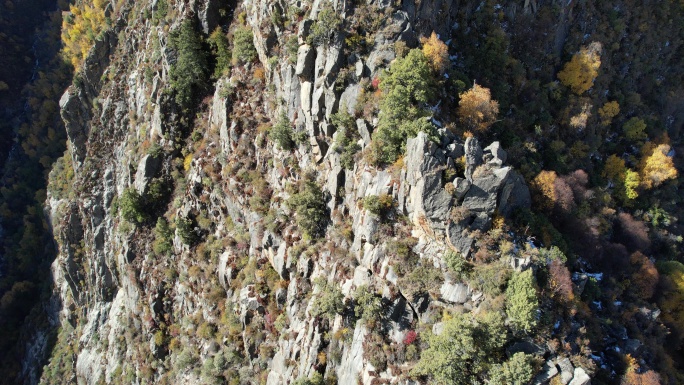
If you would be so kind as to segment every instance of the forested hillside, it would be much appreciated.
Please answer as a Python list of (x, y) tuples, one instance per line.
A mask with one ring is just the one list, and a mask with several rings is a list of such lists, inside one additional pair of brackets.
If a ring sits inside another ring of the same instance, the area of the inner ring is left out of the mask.
[(5, 107), (1, 142), (17, 144), (4, 165), (0, 201), (3, 249), (0, 282), (0, 383), (53, 384), (511, 384), (678, 384), (684, 382), (684, 249), (682, 172), (684, 164), (684, 3), (680, 1), (392, 1), (154, 0), (77, 0), (69, 4), (10, 1), (0, 5), (0, 44), (13, 54), (0, 58), (0, 99)]

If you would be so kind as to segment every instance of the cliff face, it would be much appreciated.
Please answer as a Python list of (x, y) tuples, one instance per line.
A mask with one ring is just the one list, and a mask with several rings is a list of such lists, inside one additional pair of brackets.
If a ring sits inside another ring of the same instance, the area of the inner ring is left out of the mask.
[[(52, 265), (54, 281), (54, 325), (60, 329), (48, 364), (42, 373), (41, 383), (250, 383), (285, 384), (318, 372), (343, 384), (412, 383), (405, 377), (416, 361), (406, 351), (407, 335), (439, 323), (443, 309), (476, 312), (492, 297), (458, 279), (447, 267), (445, 253), (455, 251), (467, 259), (475, 248), (475, 235), (493, 228), (494, 221), (532, 203), (523, 177), (507, 164), (507, 153), (496, 141), (484, 147), (474, 137), (463, 141), (446, 128), (439, 128), (436, 142), (423, 133), (407, 140), (404, 160), (384, 169), (371, 166), (361, 155), (368, 151), (377, 120), (361, 113), (354, 121), (360, 153), (350, 168), (344, 165), (336, 146), (340, 133), (332, 118), (342, 107), (354, 112), (364, 87), (395, 59), (395, 42), (414, 44), (431, 30), (447, 33), (454, 25), (458, 2), (426, 0), (414, 5), (377, 1), (362, 7), (343, 1), (331, 3), (335, 12), (351, 23), (364, 17), (375, 17), (363, 55), (344, 51), (345, 34), (332, 33), (328, 44), (311, 45), (307, 37), (324, 4), (318, 0), (309, 5), (254, 0), (233, 4), (210, 0), (168, 4), (166, 21), (153, 22), (162, 1), (125, 1), (111, 16), (114, 25), (93, 46), (78, 79), (60, 100), (74, 175), (70, 193), (50, 191), (47, 205), (60, 253)], [(251, 29), (259, 63), (235, 65), (230, 73), (212, 82), (203, 100), (186, 113), (173, 101), (170, 69), (179, 58), (169, 35), (186, 20), (193, 20), (205, 34), (230, 21), (232, 32), (242, 19)], [(303, 213), (291, 199), (306, 192), (307, 182), (320, 186), (321, 234), (309, 238), (297, 224)], [(283, 112), (298, 138), (291, 152), (271, 141), (264, 127), (275, 124)], [(369, 323), (352, 314), (360, 288), (367, 288), (381, 304), (380, 316)], [(563, 383), (587, 384), (585, 371), (565, 360), (562, 367)], [(132, 193), (140, 199), (149, 216), (139, 221), (123, 219)], [(340, 292), (345, 311), (320, 312), (326, 294)], [(540, 382), (558, 374), (554, 355), (530, 342), (548, 362)], [(416, 282), (405, 278), (418, 269), (434, 271), (439, 279)], [(522, 253), (504, 257), (504, 264), (519, 270), (529, 262)], [(28, 359), (24, 375), (30, 384), (38, 381), (36, 369)], [(373, 210), (368, 202), (375, 198), (393, 202), (381, 210)], [(512, 235), (514, 247), (523, 248), (525, 239)], [(171, 223), (171, 232), (165, 236), (164, 223)]]
[[(62, 381), (90, 384), (120, 382), (122, 374), (155, 382), (163, 377), (172, 383), (200, 383), (206, 380), (198, 370), (207, 359), (238, 350), (245, 357), (226, 366), (238, 370), (241, 383), (259, 382), (247, 373), (266, 375), (267, 384), (284, 384), (317, 371), (335, 374), (340, 383), (373, 383), (373, 378), (399, 379), (404, 367), (377, 369), (367, 360), (367, 327), (340, 314), (326, 322), (309, 314), (318, 291), (310, 283), (321, 277), (350, 300), (356, 288), (365, 285), (381, 295), (384, 317), (382, 322), (390, 343), (401, 344), (406, 333), (417, 325), (417, 320), (434, 318), (440, 308), (461, 305), (474, 310), (483, 294), (449, 278), (430, 296), (413, 298), (404, 293), (396, 272), (397, 257), (387, 249), (407, 235), (418, 239), (412, 250), (424, 264), (446, 271), (443, 254), (451, 248), (467, 255), (471, 245), (470, 231), (489, 229), (493, 213), (509, 214), (514, 207), (530, 205), (529, 193), (521, 177), (505, 163), (505, 152), (495, 144), (483, 152), (476, 139), (463, 143), (444, 129), (440, 143), (431, 142), (424, 133), (408, 141), (403, 167), (381, 171), (358, 161), (351, 170), (341, 167), (340, 154), (332, 150), (335, 135), (330, 116), (343, 105), (354, 109), (361, 78), (375, 78), (394, 58), (394, 42), (400, 39), (416, 40), (418, 26), (429, 18), (432, 29), (447, 28), (449, 17), (434, 23), (433, 10), (450, 4), (423, 2), (419, 9), (398, 10), (385, 3), (376, 6), (387, 13), (364, 58), (344, 55), (339, 35), (333, 44), (315, 47), (306, 44), (306, 31), (322, 5), (315, 1), (308, 16), (290, 31), (268, 22), (280, 5), (248, 1), (238, 7), (254, 32), (254, 43), (266, 75), (262, 81), (251, 80), (252, 67), (234, 67), (231, 77), (218, 79), (193, 128), (201, 136), (186, 157), (184, 184), (178, 184), (167, 218), (191, 218), (204, 240), (190, 248), (177, 232), (168, 255), (154, 255), (152, 226), (126, 224), (111, 206), (130, 186), (145, 196), (154, 180), (169, 177), (174, 167), (173, 149), (177, 115), (168, 105), (170, 53), (167, 30), (177, 28), (183, 19), (198, 16), (206, 33), (217, 26), (205, 10), (218, 6), (211, 2), (177, 6), (177, 19), (163, 28), (141, 18), (140, 10), (155, 10), (153, 3), (126, 4), (113, 28), (92, 48), (79, 81), (67, 90), (60, 104), (69, 137), (69, 148), (75, 173), (73, 196), (50, 195), (48, 204), (60, 252), (53, 265), (56, 299), (62, 306), (56, 321), (60, 326), (58, 348), (71, 347), (74, 361), (43, 373), (43, 382), (52, 383), (51, 371), (69, 373)], [(305, 171), (322, 187), (326, 210), (326, 236), (311, 243), (292, 224), (292, 210), (284, 203)], [(277, 118), (281, 109), (307, 137), (293, 152), (284, 152), (259, 133), (257, 125)], [(395, 200), (395, 216), (405, 217), (403, 224), (392, 224), (361, 206), (364, 197), (385, 195)], [(482, 165), (476, 176), (443, 178), (467, 152), (467, 170)], [(334, 82), (340, 70), (353, 63), (357, 77), (341, 91)], [(298, 37), (296, 62), (278, 55), (276, 47), (285, 47), (290, 36)], [(343, 330), (350, 338), (337, 342), (337, 359), (320, 360), (330, 349), (330, 336)], [(362, 147), (368, 146), (374, 123), (358, 119)], [(245, 171), (259, 174), (264, 191), (255, 192), (257, 183), (238, 174)], [(457, 222), (450, 219), (451, 208), (461, 206), (470, 212)], [(352, 13), (351, 5), (336, 2), (333, 6), (342, 16)], [(275, 287), (264, 287), (266, 271), (276, 271)], [(457, 186), (458, 195), (444, 190), (448, 181)], [(257, 211), (249, 200), (268, 199)], [(161, 146), (161, 154), (144, 151), (151, 146)], [(285, 324), (274, 329), (274, 321), (285, 318)], [(200, 333), (198, 328), (211, 328), (212, 333)], [(178, 360), (191, 360), (184, 367)]]

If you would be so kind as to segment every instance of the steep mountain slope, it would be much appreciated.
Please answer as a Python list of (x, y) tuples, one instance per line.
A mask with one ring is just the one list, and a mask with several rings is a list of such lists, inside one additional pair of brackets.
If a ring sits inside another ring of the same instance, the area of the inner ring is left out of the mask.
[[(73, 10), (72, 39), (82, 20), (101, 20), (101, 34), (69, 57), (80, 69), (59, 103), (68, 138), (68, 151), (51, 173), (46, 205), (59, 253), (52, 265), (54, 290), (46, 308), (51, 327), (36, 331), (28, 344), (22, 378), (27, 383), (269, 383), (573, 383), (677, 383), (681, 340), (663, 344), (668, 333), (679, 338), (681, 292), (676, 169), (671, 160), (681, 132), (681, 89), (666, 84), (682, 77), (675, 59), (681, 51), (681, 6), (670, 2), (658, 17), (671, 19), (670, 39), (643, 34), (659, 42), (662, 65), (646, 58), (638, 72), (663, 85), (665, 97), (650, 88), (635, 96), (632, 82), (606, 79), (596, 68), (630, 80), (631, 67), (614, 68), (622, 46), (607, 46), (614, 37), (585, 36), (605, 28), (592, 25), (593, 5), (526, 1), (524, 5), (438, 1), (353, 3), (316, 1), (312, 3), (197, 1), (79, 2)], [(649, 228), (642, 220), (657, 199), (669, 223)], [(604, 165), (610, 154), (620, 154), (622, 168), (611, 174)], [(615, 5), (614, 24), (634, 20), (624, 15), (630, 4)], [(628, 170), (649, 183), (627, 184)], [(647, 161), (662, 154), (657, 163), (671, 168), (652, 170)], [(647, 130), (628, 118), (640, 116), (650, 124)], [(619, 100), (621, 115), (612, 113), (610, 100)], [(475, 107), (465, 108), (468, 97), (476, 97)]]

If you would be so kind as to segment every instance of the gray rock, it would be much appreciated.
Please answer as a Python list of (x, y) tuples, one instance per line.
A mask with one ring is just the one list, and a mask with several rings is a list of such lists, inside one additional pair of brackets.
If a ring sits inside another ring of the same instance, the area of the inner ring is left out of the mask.
[(552, 378), (558, 374), (558, 370), (555, 364), (551, 361), (546, 361), (542, 367), (539, 374), (535, 378), (533, 381), (533, 385), (540, 385), (547, 384)]
[[(515, 208), (529, 208), (531, 204), (531, 199), (529, 189), (526, 184), (524, 178), (517, 171), (511, 170), (507, 173), (499, 193), (498, 202), (498, 210), (500, 214), (506, 217), (510, 216)], [(495, 174), (499, 173), (498, 169)]]
[(225, 0), (207, 0), (209, 1), (199, 3), (204, 3), (204, 6), (200, 8), (197, 14), (201, 26), (204, 34), (208, 34), (214, 31), (220, 22), (220, 10), (224, 9), (228, 6), (228, 2)]
[[(339, 164), (339, 160), (333, 165), (329, 174), (328, 175), (327, 185), (327, 189), (331, 197), (333, 197), (329, 203), (329, 207), (331, 211), (334, 209), (337, 202), (336, 198), (340, 189), (345, 185), (345, 169)], [(340, 155), (334, 154), (338, 157)]]
[(472, 184), (469, 180), (463, 178), (457, 177), (453, 182), (453, 184), (455, 188), (454, 192), (454, 196), (457, 201), (459, 201), (463, 198), (470, 188)]
[(360, 60), (360, 59), (356, 61), (355, 66), (355, 76), (359, 79), (363, 76), (365, 67), (362, 60)]
[(473, 220), (470, 225), (470, 228), (473, 230), (487, 231), (490, 227), (492, 219), (489, 213), (481, 212), (473, 216)]
[(308, 81), (312, 81), (314, 77), (314, 68), (316, 55), (316, 51), (310, 46), (305, 44), (299, 47), (297, 55), (297, 62), (296, 67), (295, 74), (303, 79)]
[(350, 114), (354, 114), (354, 112), (357, 102), (359, 92), (361, 88), (359, 84), (349, 84), (345, 89), (341, 95), (339, 101), (340, 108), (346, 106), (347, 110)]
[(438, 223), (446, 220), (453, 198), (444, 188), (442, 181), (442, 172), (439, 165), (444, 164), (434, 155), (441, 156), (435, 143), (429, 140), (426, 134), (421, 132), (414, 138), (408, 139), (405, 160), (407, 167), (405, 180), (410, 186), (411, 207), (407, 211), (417, 213), (424, 212), (427, 217)]
[(326, 142), (316, 137), (309, 137), (309, 142), (311, 146), (313, 156), (316, 163), (320, 163), (323, 159), (328, 149), (328, 146)]
[(90, 133), (90, 121), (92, 117), (91, 110), (92, 102), (97, 96), (102, 84), (102, 74), (109, 65), (111, 53), (116, 45), (119, 26), (104, 33), (100, 39), (96, 40), (87, 57), (80, 73), (80, 82), (70, 86), (61, 98), (59, 103), (61, 116), (64, 122), (69, 142), (72, 146), (71, 151), (74, 168), (78, 171), (86, 155), (86, 143)]
[(226, 289), (228, 289), (230, 284), (232, 280), (232, 269), (229, 262), (231, 256), (227, 251), (223, 252), (219, 258), (219, 262), (217, 268), (217, 272), (220, 284)]
[(286, 261), (287, 263), (287, 244), (284, 242), (282, 242), (277, 249), (272, 259), (274, 270), (279, 274), (281, 278), (286, 279), (289, 277), (287, 266)]
[(498, 192), (503, 181), (492, 173), (487, 175), (476, 178), (472, 180), (472, 185), (468, 190), (463, 200), (462, 205), (471, 211), (482, 212), (489, 214), (493, 214), (496, 208)]
[(484, 150), (484, 157), (486, 162), (493, 165), (500, 167), (505, 163), (507, 158), (507, 154), (501, 147), (500, 142), (496, 141), (487, 146)]
[(467, 284), (459, 283), (444, 282), (440, 289), (440, 292), (442, 299), (448, 302), (459, 304), (465, 303), (471, 299), (472, 292)]
[(460, 224), (455, 223), (451, 223), (447, 229), (448, 241), (453, 247), (457, 249), (464, 258), (467, 258), (470, 254), (471, 248), (474, 242), (474, 240), (469, 236), (469, 232), (465, 227)]
[(572, 380), (569, 385), (588, 385), (591, 383), (591, 379), (588, 374), (587, 374), (583, 368), (577, 367), (579, 368), (575, 368), (574, 373)]
[(395, 57), (394, 49), (393, 48), (393, 44), (387, 44), (379, 46), (377, 44), (376, 46), (369, 55), (366, 61), (368, 67), (370, 71), (371, 77), (376, 75), (380, 69), (385, 68)]
[(558, 360), (557, 363), (561, 373), (561, 383), (564, 385), (568, 384), (574, 376), (574, 368), (568, 357), (565, 357)]
[(472, 179), (472, 185), (468, 190), (463, 200), (462, 205), (472, 211), (485, 213), (489, 215), (493, 214), (497, 208), (499, 213), (505, 216), (509, 216), (516, 207), (529, 207), (531, 203), (529, 191), (522, 176), (508, 167), (498, 169), (482, 171)]
[(432, 332), (433, 334), (438, 335), (442, 334), (444, 330), (444, 322), (438, 322), (434, 324), (433, 323)]
[(422, 192), (422, 204), (426, 215), (430, 218), (436, 220), (443, 220), (449, 213), (453, 196), (450, 194), (443, 188), (441, 172), (437, 173), (432, 173), (424, 176), (424, 184)]
[(370, 145), (371, 141), (371, 136), (372, 132), (368, 127), (364, 119), (357, 119), (356, 122), (357, 128), (360, 135), (364, 143), (364, 146)]
[(134, 186), (141, 195), (147, 192), (148, 185), (151, 180), (157, 173), (161, 165), (161, 159), (153, 157), (154, 156), (148, 154), (143, 157), (139, 162), (135, 177)]
[(458, 159), (464, 155), (464, 146), (458, 143), (450, 143), (447, 147), (447, 156), (448, 156), (454, 160)]
[(357, 379), (364, 367), (363, 345), (367, 331), (363, 324), (359, 322), (356, 325), (351, 345), (345, 345), (341, 361), (336, 370), (338, 379), (340, 384), (352, 384), (357, 383)]
[(483, 153), (481, 148), (477, 139), (473, 137), (470, 137), (466, 139), (464, 148), (466, 160), (466, 166), (465, 175), (467, 179), (472, 181), (472, 175), (475, 170), (482, 162)]
[(642, 345), (640, 340), (636, 339), (627, 339), (624, 345), (624, 349), (627, 353), (632, 354), (632, 355), (636, 353)]
[(357, 266), (354, 271), (353, 282), (354, 286), (358, 287), (362, 286), (366, 286), (370, 285), (370, 278), (372, 274), (366, 267), (361, 266)]
[(311, 26), (313, 25), (314, 21), (315, 20), (309, 19), (305, 19), (299, 24), (298, 33), (298, 40), (300, 44), (303, 44), (306, 40), (309, 34)]
[(87, 123), (91, 118), (89, 109), (84, 108), (84, 101), (81, 100), (78, 90), (72, 85), (62, 96), (59, 103), (62, 118), (65, 124), (67, 134), (71, 147), (72, 160), (76, 169), (78, 169), (85, 158), (86, 149), (85, 145), (89, 132), (89, 127)]

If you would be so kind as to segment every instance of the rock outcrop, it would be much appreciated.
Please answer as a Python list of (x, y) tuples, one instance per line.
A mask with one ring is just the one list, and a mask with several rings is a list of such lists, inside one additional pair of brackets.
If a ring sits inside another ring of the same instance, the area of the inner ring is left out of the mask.
[[(394, 44), (398, 39), (416, 41), (415, 23), (426, 19), (435, 2), (429, 2), (417, 9), (393, 10), (377, 32), (366, 57), (346, 56), (341, 34), (332, 34), (329, 45), (311, 46), (306, 41), (314, 19), (301, 19), (296, 33), (269, 19), (275, 14), (284, 15), (280, 4), (251, 0), (239, 5), (254, 33), (254, 43), (265, 73), (263, 84), (253, 79), (254, 64), (234, 67), (230, 76), (218, 80), (205, 110), (188, 120), (169, 96), (169, 50), (165, 28), (140, 21), (137, 28), (114, 28), (94, 47), (86, 63), (84, 83), (72, 86), (62, 99), (62, 115), (66, 123), (78, 184), (84, 186), (73, 200), (49, 201), (61, 253), (53, 265), (57, 296), (63, 305), (59, 319), (81, 332), (66, 332), (65, 341), (79, 346), (73, 353), (75, 383), (113, 382), (123, 374), (152, 381), (199, 384), (217, 372), (197, 362), (221, 362), (245, 383), (285, 384), (320, 371), (337, 377), (339, 383), (407, 383), (400, 372), (406, 368), (369, 358), (368, 340), (374, 331), (345, 313), (328, 318), (312, 315), (314, 304), (322, 294), (319, 282), (326, 282), (350, 305), (360, 287), (369, 287), (382, 305), (385, 343), (400, 347), (419, 322), (436, 322), (443, 307), (477, 308), (484, 294), (448, 277), (432, 291), (412, 296), (396, 254), (399, 247), (421, 264), (445, 272), (444, 253), (453, 249), (468, 259), (473, 246), (472, 231), (489, 229), (494, 215), (508, 216), (517, 208), (530, 207), (530, 194), (521, 176), (506, 163), (506, 153), (496, 141), (483, 150), (475, 137), (462, 141), (449, 131), (441, 128), (439, 144), (423, 133), (407, 140), (403, 167), (396, 170), (373, 168), (359, 157), (352, 168), (345, 168), (334, 146), (335, 129), (330, 117), (344, 105), (353, 110), (361, 79), (374, 77), (395, 58)], [(132, 187), (148, 198), (152, 179), (174, 180), (175, 192), (168, 202), (153, 202), (168, 209), (143, 224), (126, 223), (113, 207), (125, 189)], [(287, 204), (302, 179), (311, 178), (320, 188), (325, 209), (325, 236), (310, 245), (296, 225), (302, 213)], [(221, 23), (215, 12), (228, 4), (220, 1), (197, 1), (173, 11), (180, 18), (169, 22), (172, 29), (184, 18), (197, 17), (205, 34)], [(282, 110), (298, 136), (295, 150), (287, 153), (271, 143), (260, 125), (275, 121)], [(353, 119), (361, 149), (370, 146), (377, 119)], [(361, 203), (370, 196), (389, 197), (394, 204), (388, 213), (372, 212)], [(135, 63), (147, 63), (155, 57), (153, 76), (144, 76)], [(344, 84), (338, 82), (338, 74), (349, 65), (353, 70)], [(285, 58), (283, 46), (297, 42), (292, 59)], [(387, 218), (408, 217), (404, 224), (390, 224)], [(340, 2), (333, 5), (342, 13), (352, 5)], [(101, 106), (97, 114), (92, 107), (96, 98)], [(456, 167), (465, 155), (465, 171)], [(165, 234), (164, 222), (176, 231)], [(313, 2), (312, 16), (322, 4)], [(378, 6), (388, 9), (392, 4), (381, 1)], [(101, 67), (87, 64), (99, 60)], [(413, 236), (416, 242), (402, 244)]]

